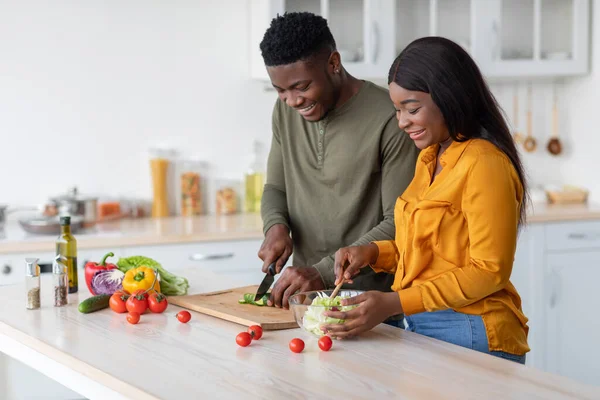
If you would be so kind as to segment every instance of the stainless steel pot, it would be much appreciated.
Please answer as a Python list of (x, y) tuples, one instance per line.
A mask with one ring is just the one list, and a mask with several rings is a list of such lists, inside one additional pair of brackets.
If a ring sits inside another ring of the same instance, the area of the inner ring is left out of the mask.
[(67, 215), (72, 216), (81, 216), (83, 219), (83, 227), (86, 228), (94, 226), (97, 220), (97, 210), (98, 200), (96, 197), (88, 196), (81, 196), (78, 192), (77, 188), (75, 187), (69, 190), (67, 194), (55, 197), (50, 199), (57, 207), (59, 216), (63, 216)]

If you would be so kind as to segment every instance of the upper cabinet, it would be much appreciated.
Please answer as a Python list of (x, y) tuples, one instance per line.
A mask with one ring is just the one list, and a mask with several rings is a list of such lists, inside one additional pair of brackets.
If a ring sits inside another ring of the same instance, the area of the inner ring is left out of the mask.
[(588, 73), (589, 23), (589, 0), (251, 0), (250, 64), (252, 78), (269, 80), (260, 52), (259, 44), (272, 19), (287, 12), (298, 11), (309, 11), (327, 18), (346, 69), (355, 76), (364, 79), (385, 80), (392, 62), (405, 46), (415, 39), (426, 36), (442, 36), (457, 42), (470, 53), (488, 78), (528, 78), (570, 76)]
[(474, 33), (474, 53), (483, 72), (489, 77), (557, 77), (584, 74), (588, 72), (589, 33), (589, 0), (473, 0), (474, 11), (477, 17), (476, 29)]
[(366, 78), (383, 77), (382, 73), (388, 68), (394, 56), (394, 27), (392, 14), (395, 2), (388, 0), (251, 0), (251, 36), (250, 40), (251, 74), (254, 79), (269, 79), (260, 52), (259, 45), (272, 19), (287, 12), (302, 11), (308, 11), (326, 18), (335, 40), (345, 68), (353, 75)]

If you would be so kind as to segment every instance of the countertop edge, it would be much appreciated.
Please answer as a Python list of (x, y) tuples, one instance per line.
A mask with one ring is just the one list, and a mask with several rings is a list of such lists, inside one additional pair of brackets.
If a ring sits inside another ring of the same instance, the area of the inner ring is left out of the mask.
[(45, 356), (69, 369), (81, 374), (94, 381), (128, 398), (132, 398), (144, 400), (161, 400), (146, 392), (80, 360), (58, 349), (11, 326), (5, 322), (0, 321), (0, 334), (4, 335), (29, 348)]

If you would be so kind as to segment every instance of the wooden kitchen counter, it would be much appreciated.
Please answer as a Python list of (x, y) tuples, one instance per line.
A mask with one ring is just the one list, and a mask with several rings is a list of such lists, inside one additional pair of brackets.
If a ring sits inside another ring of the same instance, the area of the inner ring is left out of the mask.
[[(24, 286), (18, 285), (0, 288), (3, 305), (0, 311), (0, 350), (49, 376), (60, 383), (90, 399), (121, 399), (250, 398), (329, 399), (333, 397), (345, 399), (372, 399), (395, 398), (422, 399), (575, 399), (599, 399), (600, 390), (518, 364), (383, 325), (357, 339), (335, 342), (331, 352), (319, 351), (316, 339), (299, 329), (265, 332), (262, 339), (245, 348), (236, 346), (235, 336), (245, 329), (240, 325), (195, 313), (188, 324), (179, 324), (174, 315), (179, 309), (171, 304), (164, 315), (143, 315), (139, 325), (128, 325), (123, 314), (116, 314), (108, 309), (85, 315), (77, 312), (77, 303), (86, 297), (85, 291), (70, 296), (70, 305), (62, 308), (52, 307), (49, 277), (44, 277), (42, 309), (34, 311), (25, 310)], [(181, 272), (191, 280), (193, 292), (218, 290), (249, 283), (195, 269)], [(296, 355), (288, 350), (288, 341), (299, 336), (307, 342), (304, 352)]]

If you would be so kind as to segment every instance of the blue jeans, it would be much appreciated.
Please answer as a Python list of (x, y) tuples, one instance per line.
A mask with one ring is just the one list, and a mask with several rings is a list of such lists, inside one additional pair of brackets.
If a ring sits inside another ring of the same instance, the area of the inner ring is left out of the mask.
[(523, 364), (525, 364), (526, 358), (525, 354), (521, 356), (503, 352), (495, 351), (489, 352), (487, 335), (485, 329), (482, 317), (478, 315), (471, 315), (459, 313), (450, 309), (446, 310), (433, 312), (425, 312), (404, 317), (404, 320), (388, 321), (387, 324), (433, 338), (464, 347)]

